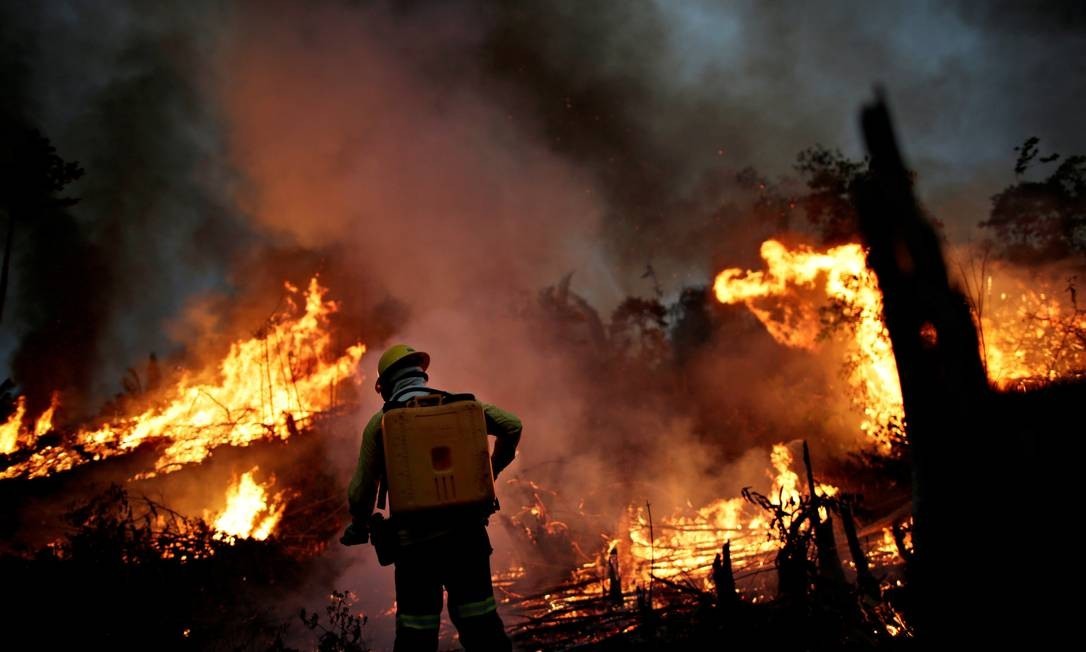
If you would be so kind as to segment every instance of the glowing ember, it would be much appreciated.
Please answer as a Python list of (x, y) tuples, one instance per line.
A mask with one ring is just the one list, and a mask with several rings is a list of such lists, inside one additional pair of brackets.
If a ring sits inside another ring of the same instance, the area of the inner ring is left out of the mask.
[(865, 417), (859, 427), (885, 452), (889, 447), (888, 429), (903, 421), (903, 406), (900, 385), (889, 336), (882, 319), (882, 298), (875, 275), (867, 268), (864, 250), (857, 244), (842, 245), (820, 253), (803, 246), (790, 250), (778, 241), (770, 240), (763, 243), (760, 252), (768, 267), (766, 271), (744, 271), (734, 268), (723, 270), (715, 279), (714, 291), (718, 300), (726, 304), (744, 303), (776, 340), (788, 346), (807, 349), (814, 349), (822, 329), (818, 304), (800, 295), (800, 290), (817, 291), (841, 308), (853, 333), (847, 363), (849, 384), (858, 392)]
[(881, 540), (869, 552), (870, 557), (877, 560), (881, 558), (894, 559), (900, 559), (900, 554), (890, 526), (881, 529)]
[[(285, 313), (272, 318), (259, 335), (234, 342), (211, 379), (185, 374), (166, 395), (168, 400), (138, 415), (94, 429), (78, 430), (69, 445), (46, 447), (0, 473), (0, 478), (45, 476), (90, 461), (126, 453), (147, 442), (160, 442), (164, 447), (150, 475), (174, 471), (185, 464), (203, 461), (215, 447), (224, 445), (243, 446), (262, 439), (286, 439), (297, 430), (297, 422), (333, 406), (333, 387), (357, 377), (359, 361), (366, 348), (360, 343), (350, 346), (342, 356), (333, 357), (328, 321), (339, 305), (325, 298), (326, 290), (314, 278), (304, 293), (287, 283), (288, 307)], [(11, 436), (4, 430), (0, 444), (7, 446)], [(14, 414), (4, 428), (23, 419)], [(304, 306), (298, 306), (295, 298), (304, 296)]]
[(1037, 382), (1047, 382), (1083, 373), (1086, 368), (1086, 311), (1078, 310), (1073, 302), (1033, 288), (1014, 287), (993, 296), (993, 277), (989, 276), (984, 290), (987, 294), (984, 312), (979, 319), (983, 341), (984, 356), (990, 381), (999, 388), (1005, 389)]
[[(254, 476), (259, 467), (255, 467), (243, 474), (228, 490), (226, 496), (226, 508), (214, 519), (214, 527), (225, 539), (246, 538), (264, 540), (268, 538), (279, 522), (285, 509), (281, 493), (270, 497), (266, 488), (255, 481)], [(274, 476), (268, 483), (274, 482)]]

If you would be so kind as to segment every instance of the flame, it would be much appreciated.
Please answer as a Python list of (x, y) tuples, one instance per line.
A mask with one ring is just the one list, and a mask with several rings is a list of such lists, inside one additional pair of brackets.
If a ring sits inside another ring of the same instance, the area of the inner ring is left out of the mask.
[(14, 452), (19, 446), (20, 434), (23, 428), (23, 419), (26, 413), (25, 400), (25, 396), (19, 396), (16, 401), (15, 409), (4, 424), (0, 425), (0, 453), (8, 454)]
[(901, 558), (891, 527), (883, 527), (881, 530), (881, 536), (879, 542), (872, 547), (868, 552), (871, 559), (875, 561), (886, 559), (892, 560)]
[(1037, 382), (1047, 382), (1082, 373), (1086, 366), (1086, 312), (1078, 309), (1073, 301), (1064, 301), (1044, 289), (1017, 286), (1000, 292), (997, 297), (992, 296), (993, 279), (989, 275), (986, 285), (986, 309), (978, 318), (989, 380), (1000, 389), (1024, 386)]
[(858, 427), (884, 452), (889, 450), (888, 428), (893, 424), (903, 422), (904, 413), (901, 390), (889, 335), (882, 318), (882, 297), (875, 275), (867, 268), (864, 250), (856, 243), (831, 248), (822, 254), (802, 245), (790, 250), (776, 240), (768, 240), (761, 245), (760, 254), (767, 264), (767, 271), (742, 271), (736, 268), (725, 269), (715, 278), (714, 291), (718, 300), (726, 304), (744, 303), (777, 341), (793, 348), (814, 349), (823, 329), (817, 303), (801, 295), (800, 291), (817, 292), (838, 305), (849, 319), (853, 334), (846, 362), (848, 382), (857, 392), (864, 417)]
[[(724, 270), (715, 278), (714, 291), (719, 301), (728, 304), (745, 304), (779, 343), (813, 351), (825, 335), (822, 306), (832, 304), (847, 332), (845, 369), (865, 418), (858, 426), (884, 453), (889, 446), (889, 427), (904, 425), (901, 391), (889, 336), (882, 317), (883, 300), (874, 275), (867, 267), (863, 247), (854, 243), (819, 252), (803, 246), (790, 249), (773, 239), (762, 244), (761, 254), (768, 267), (761, 271)], [(603, 534), (597, 558), (575, 569), (566, 587), (539, 597), (521, 598), (509, 589), (502, 590), (520, 600), (519, 605), (563, 619), (586, 613), (586, 596), (607, 594), (614, 568), (620, 571), (624, 595), (656, 578), (710, 590), (712, 561), (728, 541), (735, 579), (744, 579), (755, 603), (759, 598), (758, 573), (772, 568), (781, 542), (767, 515), (741, 498), (731, 496), (650, 520), (647, 507), (630, 506), (617, 539)], [(1086, 370), (1086, 314), (1076, 305), (1074, 288), (1067, 288), (1071, 302), (1055, 300), (1052, 292), (1033, 289), (998, 293), (987, 314), (976, 311), (990, 380), (995, 387), (1010, 387), (1025, 379), (1052, 380)], [(801, 483), (790, 448), (780, 444), (772, 448), (767, 473), (772, 480), (768, 498), (784, 505), (801, 496)], [(870, 563), (884, 569), (904, 562), (890, 527), (876, 529), (875, 541), (865, 542)], [(892, 611), (885, 626), (893, 636), (909, 631), (899, 615)], [(508, 584), (525, 574), (524, 567), (515, 567), (495, 578)], [(836, 496), (838, 487), (819, 483), (814, 491), (823, 496)], [(984, 286), (990, 300), (994, 285), (990, 276)], [(903, 533), (905, 550), (911, 550), (911, 533)], [(525, 507), (525, 513), (542, 514), (540, 506)], [(828, 518), (823, 507), (818, 517)]]
[[(772, 555), (780, 546), (765, 514), (740, 497), (717, 499), (689, 514), (673, 514), (650, 525), (646, 509), (632, 509), (631, 525), (628, 531), (628, 560), (622, 565), (640, 570), (642, 582), (648, 580), (650, 569), (653, 576), (664, 578), (702, 574), (701, 581), (706, 590), (711, 589), (711, 581), (707, 572), (724, 542), (730, 542), (733, 567), (737, 570), (772, 565)], [(786, 444), (775, 444), (770, 454), (771, 471), (767, 469), (767, 475), (771, 480), (770, 498), (783, 504), (800, 498), (800, 476), (793, 470), (794, 456)], [(816, 489), (824, 495), (835, 495), (837, 487), (821, 484)]]
[[(338, 357), (332, 357), (332, 339), (328, 326), (330, 315), (338, 310), (338, 304), (325, 298), (327, 291), (313, 278), (304, 294), (304, 307), (296, 304), (299, 289), (287, 283), (287, 311), (272, 318), (260, 334), (234, 342), (215, 371), (215, 380), (202, 380), (200, 375), (184, 374), (166, 394), (167, 400), (137, 415), (93, 429), (79, 429), (68, 444), (46, 447), (0, 473), (0, 478), (46, 476), (91, 461), (126, 453), (145, 443), (156, 442), (164, 446), (152, 471), (140, 477), (172, 472), (186, 464), (200, 462), (220, 445), (246, 446), (258, 440), (287, 438), (297, 430), (297, 422), (334, 406), (334, 386), (355, 378), (366, 346), (357, 342)], [(0, 430), (0, 445), (8, 445), (8, 430)], [(2, 428), (9, 429), (15, 415)]]
[[(226, 507), (214, 520), (214, 527), (224, 540), (232, 540), (246, 538), (265, 540), (270, 536), (282, 517), (285, 507), (281, 494), (270, 496), (268, 490), (253, 478), (259, 467), (253, 467), (250, 471), (246, 472), (228, 488), (226, 495)], [(268, 484), (275, 482), (273, 476)]]
[(53, 428), (53, 418), (56, 410), (59, 406), (59, 392), (53, 392), (51, 399), (50, 405), (39, 417), (36, 421), (33, 433), (35, 439), (50, 432)]
[[(819, 347), (825, 328), (820, 308), (831, 302), (848, 330), (845, 367), (865, 415), (860, 428), (884, 453), (889, 443), (884, 437), (889, 425), (904, 425), (901, 391), (889, 336), (882, 317), (883, 300), (874, 275), (867, 267), (863, 247), (853, 243), (821, 252), (802, 246), (790, 249), (773, 239), (762, 244), (761, 255), (768, 267), (762, 271), (723, 270), (715, 279), (714, 290), (719, 302), (746, 305), (780, 344), (810, 350)], [(713, 560), (728, 541), (735, 576), (757, 587), (756, 574), (773, 566), (780, 543), (767, 515), (741, 498), (732, 496), (651, 520), (646, 507), (630, 506), (619, 539), (603, 535), (596, 559), (575, 569), (565, 589), (521, 600), (520, 605), (563, 619), (587, 613), (586, 595), (606, 595), (613, 569), (620, 570), (624, 594), (656, 577), (710, 591)], [(984, 282), (986, 312), (975, 309), (990, 382), (997, 388), (1013, 387), (1025, 380), (1047, 382), (1086, 371), (1086, 312), (1077, 307), (1074, 287), (1067, 288), (1071, 301), (1060, 301), (1048, 286), (996, 292), (991, 276)], [(790, 448), (778, 443), (770, 453), (771, 500), (786, 504), (800, 497), (800, 476), (793, 469), (794, 459)], [(904, 563), (891, 527), (879, 527), (864, 545), (871, 564), (882, 569)], [(909, 634), (909, 628), (891, 608), (884, 624), (891, 635)], [(516, 567), (494, 578), (508, 584), (524, 574), (524, 567)], [(836, 496), (839, 488), (820, 483), (814, 491), (823, 496)], [(911, 551), (911, 530), (902, 532), (904, 550)], [(524, 508), (537, 515), (537, 507)], [(900, 578), (883, 582), (903, 583)], [(818, 517), (827, 518), (824, 507)]]
[[(774, 239), (763, 242), (760, 252), (767, 265), (766, 271), (742, 271), (736, 268), (725, 269), (715, 278), (714, 289), (717, 299), (726, 304), (744, 303), (778, 342), (796, 348), (815, 349), (822, 331), (818, 302), (810, 299), (814, 292), (839, 305), (851, 323), (853, 334), (846, 364), (849, 384), (856, 389), (865, 418), (859, 426), (884, 452), (888, 449), (887, 427), (903, 423), (903, 407), (895, 360), (882, 316), (882, 298), (875, 275), (867, 267), (863, 248), (857, 244), (840, 245), (821, 253), (802, 245), (790, 250)], [(1086, 312), (1077, 306), (1074, 286), (1066, 288), (1071, 301), (1061, 300), (1051, 287), (1032, 278), (1027, 282), (1015, 280), (1009, 270), (1001, 270), (1001, 279), (987, 274), (975, 298), (974, 311), (981, 338), (981, 350), (990, 382), (1000, 390), (1082, 374), (1086, 367)]]
[(798, 500), (800, 496), (799, 489), (799, 475), (791, 467), (794, 460), (791, 450), (783, 444), (777, 444), (772, 447), (771, 458), (771, 463), (776, 473), (774, 480), (771, 496), (779, 497), (782, 503)]
[(16, 401), (15, 409), (6, 422), (0, 425), (0, 453), (9, 454), (17, 450), (31, 446), (40, 437), (53, 430), (53, 417), (56, 410), (59, 406), (59, 393), (53, 392), (51, 399), (50, 406), (40, 414), (34, 425), (33, 430), (28, 430), (24, 421), (27, 413), (25, 396), (19, 396)]

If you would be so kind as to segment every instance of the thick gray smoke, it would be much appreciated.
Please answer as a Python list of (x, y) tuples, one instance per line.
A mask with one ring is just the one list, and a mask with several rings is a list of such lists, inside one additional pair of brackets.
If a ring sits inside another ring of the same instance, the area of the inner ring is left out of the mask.
[[(405, 258), (384, 225), (396, 220), (399, 238), (423, 227), (409, 213), (427, 214), (427, 237), (516, 252), (513, 272), (482, 266), (470, 273), (518, 282), (576, 269), (580, 290), (607, 307), (625, 293), (644, 294), (651, 286), (639, 276), (646, 262), (654, 260), (666, 292), (707, 278), (713, 264), (749, 254), (750, 236), (736, 223), (748, 218), (733, 192), (735, 171), (751, 164), (770, 176), (787, 172), (797, 150), (819, 142), (858, 156), (854, 112), (876, 81), (888, 88), (924, 192), (954, 233), (966, 238), (987, 207), (988, 197), (1010, 179), (1011, 148), (1029, 134), (1064, 152), (1086, 149), (1076, 122), (1084, 89), (1082, 9), (1077, 3), (837, 3), (674, 3), (645, 1), (582, 4), (578, 3), (191, 3), (150, 9), (140, 3), (47, 2), (5, 7), (5, 50), (20, 51), (24, 93), (12, 95), (67, 158), (80, 161), (89, 172), (72, 190), (84, 199), (74, 212), (93, 243), (107, 250), (113, 286), (100, 299), (108, 305), (97, 343), (101, 373), (92, 393), (106, 395), (135, 356), (177, 348), (164, 325), (196, 294), (238, 286), (230, 271), (253, 243), (286, 235), (284, 244), (314, 247), (337, 241), (354, 217), (378, 221), (383, 229), (364, 238), (389, 256), (378, 267), (413, 267), (433, 288), (453, 277)], [(394, 295), (413, 282), (411, 270), (380, 277)], [(30, 325), (5, 327), (5, 349), (12, 350)], [(369, 187), (363, 200), (338, 190), (346, 179)], [(564, 248), (531, 235), (566, 233)], [(246, 151), (249, 136), (274, 141)], [(468, 214), (488, 226), (461, 229)], [(326, 185), (311, 190), (299, 174)], [(357, 256), (377, 262), (372, 249)]]
[(1012, 148), (1031, 134), (1062, 151), (1083, 151), (1086, 138), (1076, 126), (1086, 82), (1083, 66), (1086, 15), (1080, 3), (856, 2), (782, 3), (646, 2), (596, 3), (590, 12), (573, 3), (517, 4), (503, 13), (493, 34), (493, 67), (527, 94), (547, 121), (552, 145), (578, 160), (590, 160), (613, 207), (607, 225), (608, 244), (622, 260), (639, 262), (648, 257), (679, 259), (669, 266), (680, 279), (689, 267), (687, 244), (700, 253), (728, 238), (707, 219), (722, 201), (718, 186), (738, 169), (751, 164), (770, 176), (787, 172), (798, 150), (815, 143), (842, 148), (848, 156), (861, 157), (855, 122), (856, 108), (879, 82), (888, 91), (923, 192), (956, 237), (968, 237), (987, 209), (988, 197), (1011, 181)]
[[(12, 45), (25, 66), (23, 114), (53, 141), (62, 158), (78, 161), (89, 173), (66, 190), (81, 201), (70, 210), (79, 239), (96, 252), (96, 264), (71, 267), (70, 257), (84, 255), (37, 241), (36, 230), (51, 228), (44, 218), (16, 235), (12, 283), (16, 291), (3, 323), (5, 348), (15, 348), (14, 373), (37, 398), (50, 382), (65, 391), (69, 408), (88, 398), (87, 408), (118, 390), (126, 368), (154, 351), (167, 356), (185, 343), (174, 341), (164, 328), (192, 296), (227, 287), (228, 276), (254, 236), (230, 200), (229, 191), (235, 178), (222, 150), (220, 111), (204, 92), (217, 72), (212, 54), (223, 12), (213, 3), (186, 3), (144, 14), (136, 3), (22, 3), (3, 9)], [(62, 364), (87, 366), (90, 370), (80, 378), (49, 377), (51, 367), (31, 358), (49, 343), (40, 341), (42, 332), (75, 350)], [(52, 303), (85, 305), (85, 309), (41, 316), (38, 306)], [(68, 330), (51, 325), (63, 318)], [(84, 283), (89, 269), (96, 283)]]

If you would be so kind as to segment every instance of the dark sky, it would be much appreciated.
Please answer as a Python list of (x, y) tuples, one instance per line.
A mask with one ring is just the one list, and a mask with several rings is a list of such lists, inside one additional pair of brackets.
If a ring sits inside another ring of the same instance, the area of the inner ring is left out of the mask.
[(946, 222), (972, 226), (987, 207), (988, 196), (1012, 180), (1013, 147), (1032, 135), (1042, 138), (1042, 145), (1065, 152), (1086, 150), (1086, 133), (1079, 126), (1086, 90), (1086, 7), (1077, 2), (754, 2), (641, 2), (595, 3), (591, 12), (576, 11), (574, 2), (526, 18), (517, 39), (564, 73), (563, 82), (588, 94), (598, 91), (614, 97), (620, 123), (637, 134), (638, 153), (677, 174), (668, 187), (677, 192), (705, 169), (722, 164), (717, 150), (724, 149), (724, 165), (752, 165), (769, 175), (788, 173), (798, 149), (819, 143), (861, 156), (855, 124), (857, 108), (877, 82), (887, 88), (907, 149), (926, 195), (947, 209)]
[[(85, 199), (73, 210), (90, 237), (109, 244), (117, 283), (102, 344), (111, 378), (123, 371), (125, 357), (172, 345), (168, 327), (195, 295), (229, 288), (237, 260), (274, 243), (322, 249), (361, 229), (377, 234), (398, 222), (425, 229), (412, 215), (441, 212), (434, 202), (395, 202), (397, 219), (389, 218), (387, 199), (355, 194), (357, 185), (392, 187), (380, 162), (400, 156), (405, 148), (379, 138), (392, 133), (407, 150), (393, 181), (403, 197), (418, 197), (452, 180), (419, 164), (428, 141), (459, 188), (488, 180), (470, 193), (449, 195), (448, 221), (505, 238), (488, 246), (523, 250), (540, 271), (510, 277), (534, 287), (575, 269), (578, 288), (605, 306), (625, 294), (649, 291), (639, 274), (650, 259), (662, 271), (665, 292), (708, 279), (717, 261), (751, 254), (727, 224), (706, 226), (715, 207), (731, 202), (729, 179), (748, 165), (771, 177), (789, 174), (797, 151), (819, 143), (858, 157), (856, 113), (877, 82), (886, 88), (923, 195), (956, 239), (971, 239), (992, 195), (1013, 180), (1013, 148), (1029, 136), (1040, 136), (1043, 151), (1086, 152), (1081, 118), (1086, 89), (1086, 10), (1077, 2), (741, 2), (618, 0), (611, 2), (193, 2), (167, 3), (59, 1), (3, 3), (0, 53), (24, 65), (6, 67), (9, 101), (53, 139), (63, 157), (80, 161), (88, 172), (73, 190)], [(305, 230), (269, 203), (278, 186), (291, 187), (292, 167), (275, 167), (287, 156), (328, 172), (319, 193), (344, 198)], [(336, 143), (335, 151), (264, 150), (276, 139)], [(250, 128), (255, 106), (281, 103), (284, 123)], [(7, 355), (29, 325), (8, 325), (1, 341)], [(353, 149), (373, 154), (373, 167), (350, 165)], [(509, 225), (528, 214), (533, 237)], [(252, 80), (262, 61), (274, 62), (275, 70)], [(310, 136), (308, 121), (334, 128)], [(397, 278), (377, 277), (395, 295)]]

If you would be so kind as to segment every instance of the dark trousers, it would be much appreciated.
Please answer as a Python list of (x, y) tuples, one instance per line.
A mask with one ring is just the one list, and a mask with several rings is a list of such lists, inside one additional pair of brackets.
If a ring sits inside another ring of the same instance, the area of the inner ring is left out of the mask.
[(395, 652), (424, 652), (438, 650), (438, 630), (443, 600), (443, 588), (447, 591), (450, 616), (459, 633), (460, 644), (468, 651), (511, 651), (511, 643), (497, 614), (492, 585), (489, 557), (492, 551), (484, 524), (452, 531), (430, 540), (406, 546), (400, 550), (395, 566), (395, 581), (397, 609)]

